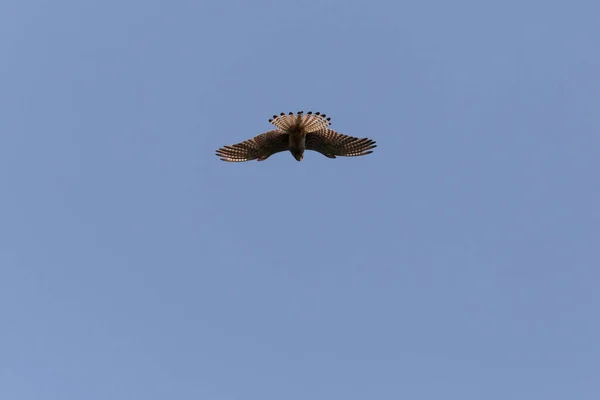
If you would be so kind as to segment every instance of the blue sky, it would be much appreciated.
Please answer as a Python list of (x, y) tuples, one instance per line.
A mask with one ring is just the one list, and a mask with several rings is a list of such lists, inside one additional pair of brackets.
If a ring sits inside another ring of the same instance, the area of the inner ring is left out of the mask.
[[(398, 399), (600, 399), (600, 295), (598, 290), (600, 258), (600, 53), (598, 49), (600, 4), (592, 1), (419, 2), (371, 1), (75, 1), (7, 0), (0, 5), (0, 393), (2, 399)], [(377, 140), (377, 150), (367, 157), (330, 159), (310, 152), (300, 164), (285, 152), (260, 163), (229, 164), (218, 160), (213, 150), (269, 130), (268, 118), (275, 113), (301, 110), (326, 112), (339, 132)]]

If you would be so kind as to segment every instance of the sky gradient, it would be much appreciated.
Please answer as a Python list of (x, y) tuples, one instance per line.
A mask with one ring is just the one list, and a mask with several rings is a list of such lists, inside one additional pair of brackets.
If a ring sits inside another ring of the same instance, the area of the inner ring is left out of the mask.
[[(324, 399), (597, 400), (600, 396), (600, 179), (600, 54), (598, 50), (600, 3), (593, 1), (415, 2), (338, 0), (306, 2), (276, 1), (4, 0), (0, 6), (0, 396), (1, 400), (129, 399), (293, 400)], [(289, 153), (280, 153), (263, 162), (223, 163), (213, 154), (216, 148), (244, 140), (270, 129), (271, 114), (298, 110), (326, 112), (338, 132), (377, 140), (376, 152), (366, 157), (329, 159), (310, 151), (299, 164)]]

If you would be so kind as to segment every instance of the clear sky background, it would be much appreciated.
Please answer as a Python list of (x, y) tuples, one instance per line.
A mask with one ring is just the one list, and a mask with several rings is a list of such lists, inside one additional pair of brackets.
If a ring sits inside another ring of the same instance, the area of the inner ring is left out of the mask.
[[(286, 399), (493, 399), (600, 399), (600, 4), (596, 1), (298, 1), (3, 0), (0, 9), (0, 399), (78, 399)], [(271, 114), (298, 110), (326, 112), (339, 132), (378, 140), (372, 156), (331, 160), (311, 151), (300, 164), (285, 152), (260, 163), (229, 164), (219, 161), (213, 150), (269, 130)]]

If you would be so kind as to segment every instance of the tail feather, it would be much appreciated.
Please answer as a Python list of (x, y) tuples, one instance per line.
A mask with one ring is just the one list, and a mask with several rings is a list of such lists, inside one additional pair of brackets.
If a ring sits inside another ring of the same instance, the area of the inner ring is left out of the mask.
[(327, 129), (330, 124), (330, 118), (326, 118), (326, 114), (321, 114), (318, 112), (314, 113), (310, 112), (305, 113), (300, 111), (295, 114), (291, 112), (286, 115), (285, 113), (281, 113), (279, 116), (275, 115), (269, 121), (278, 128), (285, 131), (288, 131), (294, 128), (299, 128), (308, 133), (315, 132)]

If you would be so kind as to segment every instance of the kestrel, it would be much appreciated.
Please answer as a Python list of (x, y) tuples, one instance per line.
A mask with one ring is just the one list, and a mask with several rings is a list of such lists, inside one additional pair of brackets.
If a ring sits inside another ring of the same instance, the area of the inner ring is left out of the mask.
[(242, 162), (254, 160), (263, 161), (276, 153), (289, 150), (297, 161), (301, 161), (305, 150), (311, 150), (316, 151), (329, 158), (336, 158), (336, 156), (360, 156), (370, 154), (376, 146), (376, 141), (366, 138), (358, 138), (338, 133), (328, 128), (331, 124), (325, 114), (299, 111), (295, 114), (291, 112), (287, 115), (283, 113), (268, 120), (278, 129), (268, 131), (248, 140), (229, 146), (225, 146), (217, 150), (216, 154), (221, 160), (229, 162)]

